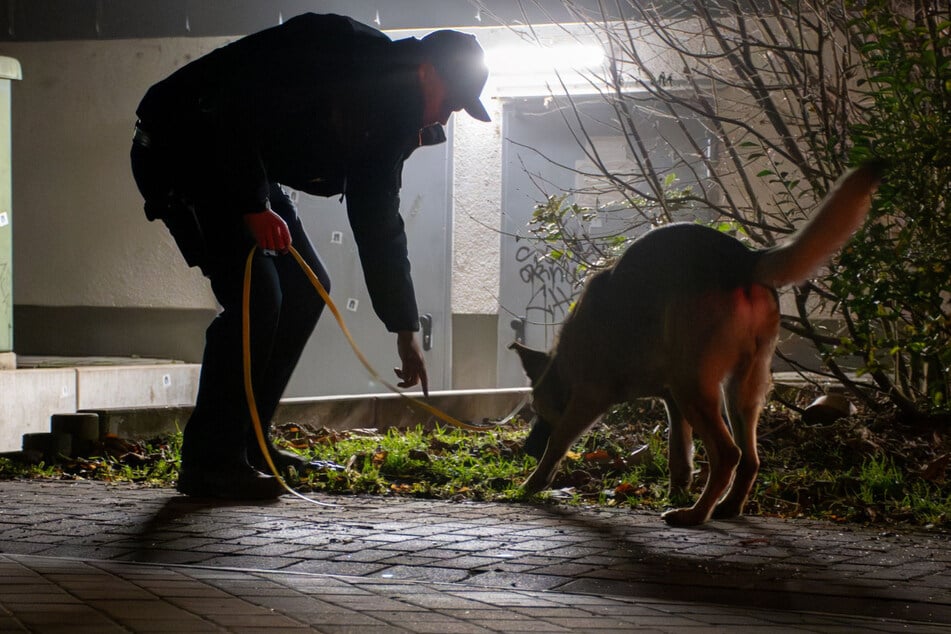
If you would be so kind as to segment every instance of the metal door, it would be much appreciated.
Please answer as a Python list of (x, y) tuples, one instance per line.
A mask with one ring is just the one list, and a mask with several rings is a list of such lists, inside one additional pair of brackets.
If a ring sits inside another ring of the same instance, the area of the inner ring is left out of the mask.
[[(422, 331), (430, 390), (448, 389), (451, 373), (450, 277), (451, 273), (451, 136), (449, 141), (439, 145), (420, 148), (405, 162), (401, 195), (401, 213), (406, 227), (412, 271), (420, 314), (426, 328)], [(331, 296), (343, 315), (348, 328), (364, 354), (383, 378), (395, 384), (394, 367), (400, 367), (395, 334), (387, 332), (372, 308), (344, 206), (337, 198), (322, 198), (299, 194), (296, 201), (301, 218), (331, 277)], [(385, 387), (373, 381), (355, 356), (330, 312), (325, 310), (289, 384), (285, 397), (298, 397), (386, 392)]]

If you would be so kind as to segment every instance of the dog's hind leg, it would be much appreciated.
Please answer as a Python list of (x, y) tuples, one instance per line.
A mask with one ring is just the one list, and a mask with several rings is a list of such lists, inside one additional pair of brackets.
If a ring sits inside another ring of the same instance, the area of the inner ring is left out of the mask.
[(713, 517), (728, 518), (740, 515), (755, 481), (760, 465), (757, 446), (757, 424), (770, 383), (769, 365), (773, 346), (761, 346), (748, 362), (741, 364), (727, 382), (726, 387), (727, 408), (735, 440), (741, 449), (741, 456), (730, 492), (716, 508)]
[(709, 519), (718, 500), (730, 484), (734, 470), (740, 457), (740, 449), (735, 445), (725, 422), (720, 413), (720, 402), (719, 385), (715, 382), (708, 386), (706, 395), (699, 387), (685, 392), (692, 395), (686, 399), (681, 396), (684, 392), (675, 392), (674, 396), (687, 418), (691, 422), (703, 444), (709, 463), (709, 475), (701, 496), (692, 507), (675, 509), (665, 512), (662, 516), (667, 523), (676, 526), (688, 526), (701, 524)]
[(564, 413), (557, 422), (550, 422), (551, 432), (547, 446), (535, 470), (522, 486), (527, 493), (537, 493), (549, 487), (559, 465), (572, 444), (590, 425), (600, 412), (597, 408), (592, 407), (590, 403), (581, 403), (576, 399), (571, 399)]
[(669, 487), (669, 498), (676, 504), (685, 503), (688, 499), (693, 473), (693, 454), (692, 429), (671, 395), (667, 393), (663, 399), (667, 410), (669, 426), (668, 433), (668, 458), (670, 478)]

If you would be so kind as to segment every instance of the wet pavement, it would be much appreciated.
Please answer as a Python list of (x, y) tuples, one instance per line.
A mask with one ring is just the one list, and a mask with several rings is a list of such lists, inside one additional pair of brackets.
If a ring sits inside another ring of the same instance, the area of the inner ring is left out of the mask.
[(314, 631), (319, 632), (626, 632), (632, 630), (662, 632), (951, 632), (951, 535), (937, 531), (853, 526), (803, 520), (745, 518), (688, 529), (668, 528), (656, 513), (617, 509), (499, 503), (450, 502), (399, 498), (319, 496), (336, 506), (323, 507), (289, 496), (265, 505), (191, 500), (168, 490), (94, 482), (0, 481), (0, 632)]

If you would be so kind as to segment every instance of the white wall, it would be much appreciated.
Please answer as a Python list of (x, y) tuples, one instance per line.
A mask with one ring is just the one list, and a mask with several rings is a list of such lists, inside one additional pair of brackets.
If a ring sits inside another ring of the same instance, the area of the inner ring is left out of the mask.
[(485, 315), (498, 313), (498, 293), (500, 274), (501, 144), (501, 101), (490, 97), (483, 100), (493, 121), (489, 124), (466, 116), (455, 115), (453, 175), (453, 276), (451, 306), (453, 314)]
[(135, 109), (147, 87), (187, 61), (221, 44), (224, 40), (184, 39), (164, 40), (83, 41), (4, 44), (1, 53), (21, 60), (23, 80), (17, 83), (13, 96), (14, 292), (15, 304), (41, 306), (70, 306), (211, 308), (215, 303), (200, 274), (187, 269), (162, 225), (145, 220), (141, 199), (131, 176), (128, 156)]

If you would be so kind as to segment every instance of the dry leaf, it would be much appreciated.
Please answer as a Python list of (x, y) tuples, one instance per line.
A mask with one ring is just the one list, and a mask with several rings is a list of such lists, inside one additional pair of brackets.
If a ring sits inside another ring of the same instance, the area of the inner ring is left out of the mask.
[(936, 483), (942, 483), (945, 479), (945, 474), (951, 459), (951, 453), (947, 453), (939, 457), (926, 466), (921, 472), (921, 477), (928, 481)]
[(584, 460), (588, 462), (604, 462), (612, 460), (613, 458), (610, 453), (602, 449), (592, 451), (584, 454)]

